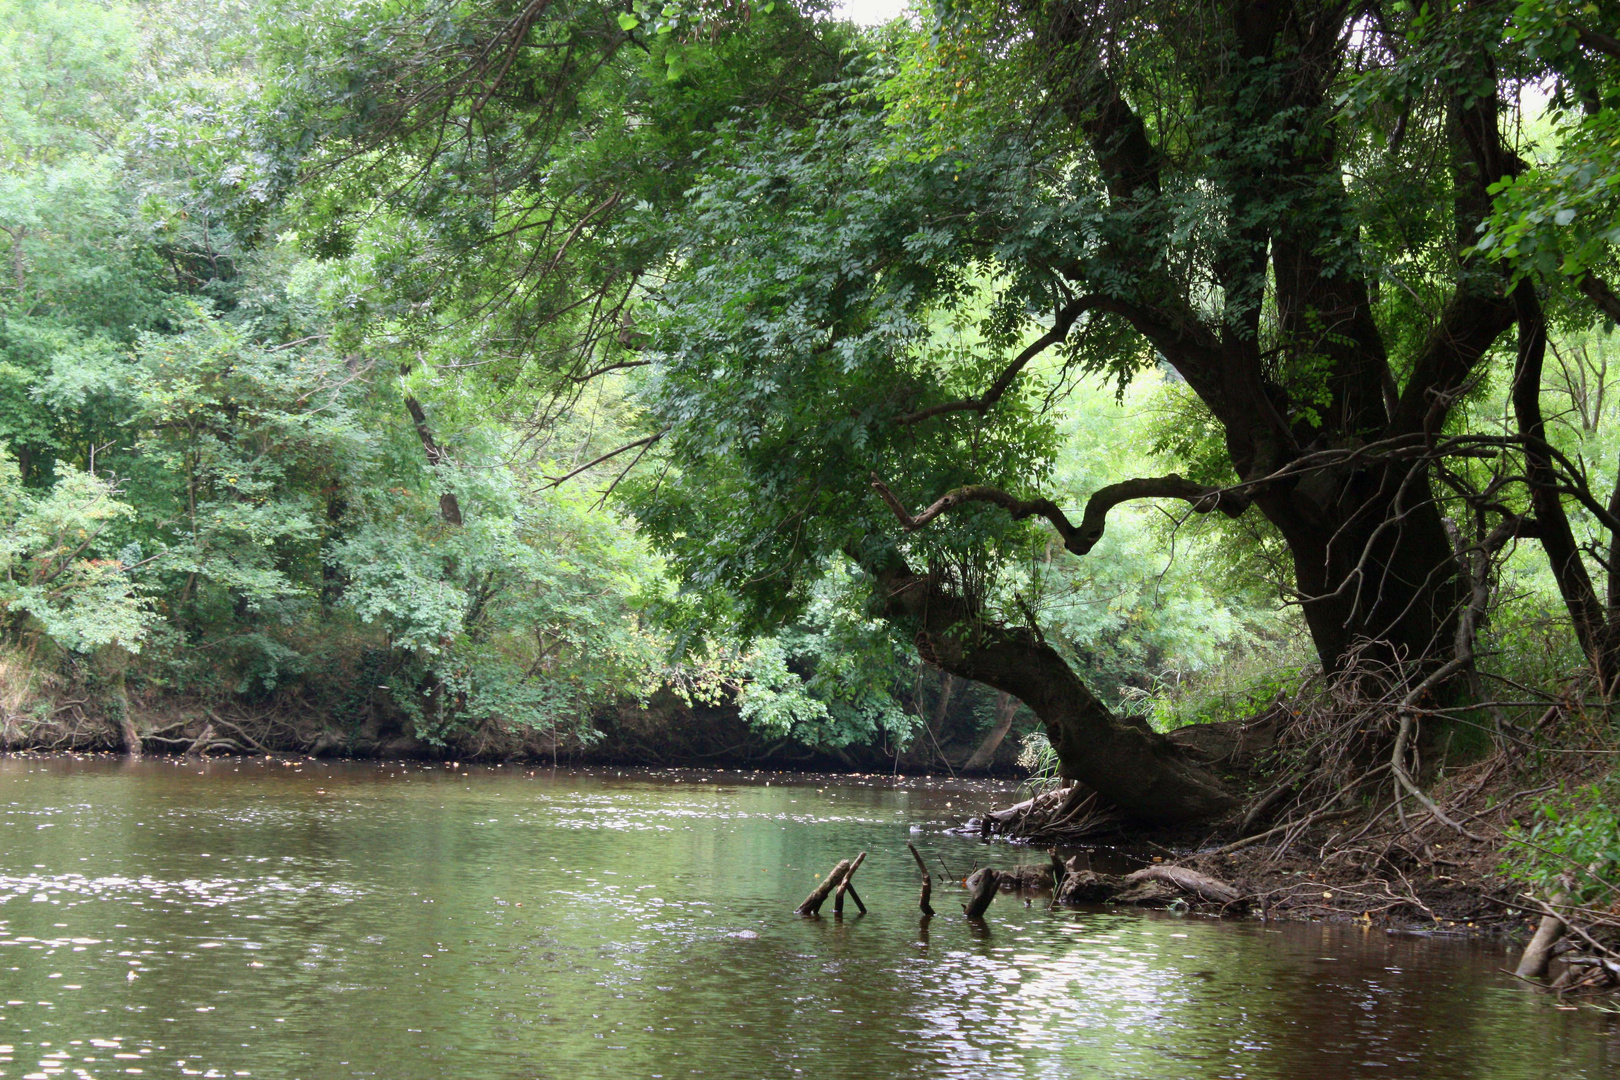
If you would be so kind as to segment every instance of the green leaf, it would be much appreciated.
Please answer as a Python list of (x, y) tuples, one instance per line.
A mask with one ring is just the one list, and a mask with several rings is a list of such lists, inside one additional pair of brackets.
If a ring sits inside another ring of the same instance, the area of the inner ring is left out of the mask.
[(638, 17), (629, 13), (620, 13), (616, 18), (621, 29), (627, 32), (636, 28), (641, 23)]

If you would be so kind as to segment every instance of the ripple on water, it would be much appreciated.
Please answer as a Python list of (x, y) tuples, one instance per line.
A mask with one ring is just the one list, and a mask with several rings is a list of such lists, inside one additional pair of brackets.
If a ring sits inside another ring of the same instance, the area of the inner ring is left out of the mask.
[[(1345, 927), (1280, 927), (1110, 911), (1050, 911), (1001, 896), (983, 932), (954, 917), (954, 889), (935, 878), (936, 919), (921, 922), (908, 838), (956, 878), (974, 863), (1035, 861), (1041, 855), (949, 836), (911, 834), (912, 824), (952, 820), (990, 788), (864, 778), (847, 784), (728, 774), (723, 786), (703, 774), (460, 772), (411, 766), (214, 766), (202, 776), (173, 767), (0, 762), (0, 1080), (44, 1076), (237, 1076), (443, 1080), (589, 1076), (832, 1077), (1342, 1080), (1372, 1076), (1476, 1080), (1620, 1075), (1620, 1042), (1605, 1018), (1550, 1011), (1498, 973), (1506, 954), (1494, 945), (1402, 941)], [(868, 850), (857, 884), (871, 914), (801, 920), (790, 912), (835, 861)]]

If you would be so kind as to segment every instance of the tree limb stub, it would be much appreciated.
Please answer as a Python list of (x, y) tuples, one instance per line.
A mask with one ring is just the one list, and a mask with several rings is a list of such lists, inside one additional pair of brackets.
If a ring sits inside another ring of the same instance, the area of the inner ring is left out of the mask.
[(866, 907), (852, 886), (852, 878), (866, 857), (866, 852), (862, 851), (857, 857), (849, 868), (844, 874), (835, 892), (834, 903), (835, 914), (842, 915), (844, 895), (847, 893), (862, 914), (866, 914)]
[(1567, 929), (1563, 918), (1556, 914), (1556, 907), (1569, 901), (1566, 892), (1553, 895), (1549, 913), (1543, 916), (1531, 940), (1526, 946), (1515, 972), (1516, 976), (1526, 979), (1540, 979), (1545, 977), (1553, 955), (1554, 946)]
[(969, 920), (982, 920), (986, 910), (997, 895), (1000, 877), (996, 870), (986, 867), (974, 872), (966, 882), (971, 894), (969, 903), (964, 906), (964, 913)]
[(926, 864), (913, 844), (908, 842), (907, 846), (917, 864), (922, 877), (921, 890), (919, 900), (919, 908), (924, 916), (933, 916), (935, 912), (930, 903), (931, 889), (931, 875), (927, 868)]
[(1043, 498), (1024, 500), (989, 485), (968, 485), (951, 490), (914, 516), (876, 473), (871, 476), (872, 487), (909, 533), (917, 530), (946, 512), (968, 503), (983, 502), (1003, 507), (1016, 521), (1035, 515), (1046, 519), (1056, 529), (1067, 550), (1076, 555), (1086, 555), (1103, 536), (1108, 512), (1120, 503), (1147, 498), (1174, 498), (1190, 502), (1193, 512), (1206, 513), (1216, 510), (1235, 518), (1250, 504), (1247, 496), (1232, 490), (1205, 486), (1175, 474), (1159, 477), (1137, 478), (1102, 487), (1090, 496), (1079, 527), (1053, 501)]

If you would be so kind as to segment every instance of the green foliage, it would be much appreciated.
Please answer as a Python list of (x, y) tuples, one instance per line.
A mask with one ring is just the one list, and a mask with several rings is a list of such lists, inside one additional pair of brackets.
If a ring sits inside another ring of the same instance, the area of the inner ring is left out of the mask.
[(1500, 870), (1510, 877), (1526, 884), (1543, 899), (1568, 892), (1572, 903), (1587, 904), (1609, 901), (1620, 884), (1620, 810), (1615, 809), (1616, 779), (1612, 778), (1538, 800), (1529, 825), (1515, 823), (1508, 832), (1508, 858)]
[(23, 489), (14, 460), (0, 452), (0, 610), (0, 627), (25, 635), (41, 633), (62, 648), (85, 654), (108, 644), (133, 652), (138, 651), (154, 618), (148, 602), (132, 580), (124, 560), (110, 553), (109, 527), (134, 517), (134, 508), (119, 499), (113, 483), (66, 465), (50, 490), (35, 493)]
[(860, 583), (841, 569), (818, 581), (800, 619), (760, 642), (742, 658), (738, 702), (742, 718), (766, 732), (813, 746), (838, 747), (881, 740), (887, 745), (906, 746), (920, 724), (919, 716), (902, 708), (900, 686), (912, 676), (918, 662), (912, 649), (896, 641), (889, 627), (866, 616)]
[(1061, 762), (1047, 735), (1041, 730), (1027, 732), (1022, 738), (1017, 764), (1027, 772), (1025, 783), (1036, 794), (1056, 787), (1060, 782)]

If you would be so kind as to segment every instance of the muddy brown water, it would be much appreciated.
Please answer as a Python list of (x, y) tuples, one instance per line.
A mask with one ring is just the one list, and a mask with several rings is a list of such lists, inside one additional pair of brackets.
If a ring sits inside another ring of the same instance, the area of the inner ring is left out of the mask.
[[(1281, 925), (1107, 909), (1053, 912), (1004, 894), (991, 908), (987, 933), (945, 913), (921, 926), (908, 838), (959, 872), (976, 861), (1009, 865), (1035, 856), (940, 833), (992, 799), (993, 785), (729, 773), (565, 772), (411, 765), (31, 759), (0, 760), (0, 1077), (480, 1078), (679, 1077), (1423, 1078), (1603, 1077), (1620, 1075), (1620, 1028), (1601, 1012), (1563, 1011), (1502, 973), (1510, 952), (1503, 944), (1415, 938), (1337, 925)], [(790, 912), (838, 857), (871, 852), (857, 879), (869, 915), (802, 920)], [(936, 908), (956, 912), (959, 891), (936, 887)]]

